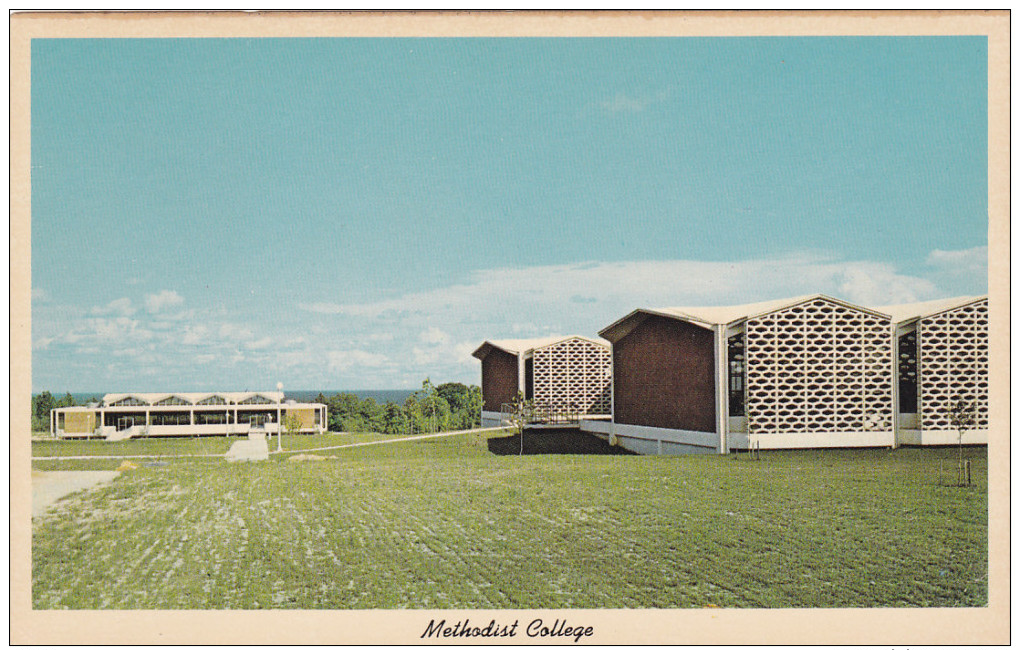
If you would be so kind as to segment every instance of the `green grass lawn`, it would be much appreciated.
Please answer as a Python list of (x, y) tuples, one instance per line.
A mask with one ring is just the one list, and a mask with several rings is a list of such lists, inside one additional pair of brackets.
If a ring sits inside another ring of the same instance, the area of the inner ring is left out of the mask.
[[(195, 460), (188, 458), (173, 458), (214, 454), (221, 456), (229, 450), (230, 446), (244, 437), (203, 436), (199, 437), (151, 438), (138, 438), (111, 442), (100, 439), (86, 440), (37, 440), (32, 442), (32, 454), (35, 468), (42, 470), (101, 469), (111, 465), (115, 468), (121, 461), (101, 461), (102, 457), (135, 456), (160, 456), (162, 460), (177, 462)], [(282, 435), (282, 442), (284, 451), (311, 451), (316, 449), (401, 437), (374, 433), (329, 433), (312, 435)], [(80, 461), (63, 459), (78, 456), (92, 456), (99, 460)], [(268, 441), (270, 450), (275, 451), (278, 445), (275, 434)], [(141, 463), (154, 459), (139, 459), (132, 462)]]
[[(926, 449), (765, 452), (759, 462), (740, 456), (665, 457), (574, 455), (495, 456), (487, 449), (488, 432), (326, 452), (329, 461), (294, 463), (281, 456), (260, 464), (231, 465), (221, 460), (178, 460), (128, 471), (108, 486), (64, 498), (48, 515), (33, 522), (33, 600), (35, 608), (590, 608), (983, 606), (987, 601), (987, 466), (985, 449), (967, 449), (977, 484), (970, 488), (939, 487), (936, 480), (939, 457), (953, 467), (956, 449)], [(76, 462), (75, 468), (105, 468), (101, 460)], [(227, 441), (181, 441), (172, 443), (210, 446)], [(53, 461), (40, 461), (34, 469), (52, 469)]]

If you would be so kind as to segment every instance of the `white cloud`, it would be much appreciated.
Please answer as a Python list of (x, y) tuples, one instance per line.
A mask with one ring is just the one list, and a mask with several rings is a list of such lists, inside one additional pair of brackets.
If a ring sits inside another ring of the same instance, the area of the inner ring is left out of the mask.
[(80, 336), (84, 339), (114, 345), (122, 345), (129, 341), (144, 341), (152, 338), (155, 334), (138, 320), (121, 316), (114, 318), (90, 318), (86, 320), (86, 327)]
[(979, 294), (987, 292), (989, 272), (988, 250), (986, 245), (967, 249), (955, 250), (934, 250), (926, 257), (926, 263), (930, 270), (929, 276), (951, 295), (968, 294)]
[(424, 349), (415, 346), (412, 350), (412, 359), (415, 364), (421, 366), (432, 364), (439, 360), (440, 356), (436, 348)]
[(930, 280), (900, 275), (893, 269), (885, 265), (861, 263), (853, 266), (849, 266), (841, 271), (841, 280), (838, 294), (853, 303), (866, 305), (895, 304), (918, 301), (932, 296), (935, 292), (935, 286)]
[(447, 343), (450, 339), (448, 334), (436, 327), (430, 327), (419, 335), (419, 340), (423, 343), (434, 345), (441, 345)]
[(33, 288), (31, 292), (31, 298), (32, 302), (48, 302), (50, 299), (50, 295), (45, 289), (41, 288)]
[(355, 350), (339, 351), (335, 350), (325, 353), (326, 361), (330, 371), (337, 372), (345, 371), (355, 367), (361, 366), (371, 368), (378, 368), (388, 364), (388, 357), (382, 354), (373, 353), (361, 350)]
[(272, 338), (267, 336), (253, 341), (249, 341), (245, 343), (245, 347), (252, 350), (261, 349), (265, 349), (271, 346), (273, 342)]
[(90, 311), (91, 314), (99, 316), (113, 315), (130, 316), (134, 314), (137, 310), (134, 306), (130, 298), (125, 297), (110, 301), (107, 305), (93, 307)]
[(184, 298), (175, 291), (171, 290), (161, 290), (159, 293), (146, 295), (144, 301), (146, 308), (150, 313), (156, 313), (166, 308), (178, 306), (184, 303)]
[(230, 340), (245, 340), (253, 338), (254, 334), (249, 328), (229, 322), (220, 323), (219, 330), (219, 337)]
[(956, 250), (948, 250), (934, 249), (927, 257), (926, 262), (931, 265), (953, 270), (987, 269), (988, 250), (987, 246), (979, 246), (968, 249)]
[(181, 341), (183, 345), (196, 345), (208, 342), (210, 333), (209, 328), (203, 325), (196, 325), (194, 326), (187, 326), (183, 337)]
[[(829, 293), (852, 301), (883, 302), (926, 299), (936, 292), (935, 286), (927, 279), (900, 272), (890, 264), (840, 260), (805, 254), (780, 258), (727, 262), (710, 262), (686, 260), (619, 262), (593, 262), (551, 266), (494, 269), (475, 272), (468, 283), (374, 302), (341, 305), (342, 314), (375, 318), (390, 313), (403, 323), (422, 321), (450, 323), (499, 321), (501, 329), (523, 334), (534, 334), (560, 329), (559, 321), (575, 322), (596, 316), (583, 331), (590, 331), (639, 306), (661, 306), (731, 304), (815, 293)], [(598, 301), (571, 302), (579, 287), (584, 287), (586, 294), (598, 295)]]
[(341, 310), (340, 306), (334, 303), (318, 302), (314, 303), (299, 303), (298, 308), (302, 310), (314, 313), (327, 314), (338, 314)]

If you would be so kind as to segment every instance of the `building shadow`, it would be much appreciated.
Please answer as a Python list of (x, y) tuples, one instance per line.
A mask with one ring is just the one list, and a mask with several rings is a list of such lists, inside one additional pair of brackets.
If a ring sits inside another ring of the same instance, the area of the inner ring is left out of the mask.
[(606, 441), (575, 429), (527, 429), (523, 435), (523, 451), (521, 434), (491, 438), (487, 440), (488, 450), (495, 455), (536, 455), (544, 454), (557, 455), (635, 455), (624, 448), (609, 445)]

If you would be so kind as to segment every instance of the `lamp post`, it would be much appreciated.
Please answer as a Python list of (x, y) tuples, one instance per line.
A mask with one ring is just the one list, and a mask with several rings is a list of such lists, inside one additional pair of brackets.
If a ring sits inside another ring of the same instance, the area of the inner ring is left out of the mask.
[(278, 400), (278, 411), (277, 428), (278, 432), (277, 436), (278, 442), (278, 452), (282, 451), (282, 412), (283, 386), (282, 382), (277, 382)]

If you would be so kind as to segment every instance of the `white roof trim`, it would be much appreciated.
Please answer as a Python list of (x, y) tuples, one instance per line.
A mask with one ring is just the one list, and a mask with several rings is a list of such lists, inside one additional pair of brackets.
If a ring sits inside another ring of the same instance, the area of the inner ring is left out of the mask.
[(930, 317), (968, 305), (989, 299), (987, 295), (979, 296), (961, 296), (922, 302), (875, 307), (890, 314), (894, 322), (901, 323)]
[(186, 392), (160, 393), (112, 393), (104, 395), (102, 402), (105, 406), (126, 398), (133, 397), (150, 405), (155, 405), (158, 401), (175, 396), (189, 402), (194, 405), (201, 400), (215, 395), (221, 397), (229, 403), (237, 403), (256, 395), (260, 395), (274, 402), (283, 401), (285, 397), (284, 392), (272, 391), (220, 392), (190, 393)]
[(886, 318), (890, 318), (889, 314), (881, 312), (823, 294), (811, 294), (792, 298), (728, 306), (695, 307), (639, 308), (599, 332), (601, 336), (612, 337), (612, 331), (639, 314), (656, 315), (683, 321), (709, 329), (722, 325), (729, 325), (770, 313), (793, 307), (806, 302), (819, 299), (834, 303), (856, 311), (862, 311)]
[(515, 339), (487, 340), (473, 352), (473, 356), (477, 356), (487, 345), (514, 355), (526, 354), (535, 350), (569, 340), (580, 339), (608, 348), (611, 344), (605, 339), (589, 337), (581, 335), (560, 336), (525, 339)]

